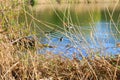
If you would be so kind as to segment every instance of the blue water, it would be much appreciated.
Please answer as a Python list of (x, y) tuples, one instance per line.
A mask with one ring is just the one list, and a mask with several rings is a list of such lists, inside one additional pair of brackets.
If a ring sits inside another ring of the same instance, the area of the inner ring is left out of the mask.
[[(99, 22), (95, 24), (94, 25), (91, 29), (89, 33), (89, 34), (83, 36), (83, 38), (79, 32), (76, 34), (69, 34), (69, 31), (67, 36), (62, 33), (58, 32), (57, 31), (47, 35), (47, 38), (45, 37), (41, 39), (41, 43), (46, 44), (52, 45), (53, 46), (57, 46), (54, 48), (45, 48), (40, 51), (41, 52), (51, 52), (55, 54), (60, 54), (64, 56), (69, 58), (76, 57), (80, 59), (82, 58), (81, 55), (85, 56), (86, 57), (90, 55), (98, 54), (103, 56), (107, 56), (116, 55), (120, 54), (120, 48), (115, 45), (120, 41), (119, 37), (119, 33), (116, 31), (115, 27), (116, 26), (112, 24), (107, 22)], [(60, 39), (62, 36), (62, 41), (60, 41)], [(82, 28), (79, 29), (82, 31)], [(91, 27), (89, 26), (88, 26), (89, 28)], [(84, 27), (83, 25), (82, 27)], [(86, 29), (87, 31), (87, 28)], [(75, 41), (72, 41), (73, 40)]]

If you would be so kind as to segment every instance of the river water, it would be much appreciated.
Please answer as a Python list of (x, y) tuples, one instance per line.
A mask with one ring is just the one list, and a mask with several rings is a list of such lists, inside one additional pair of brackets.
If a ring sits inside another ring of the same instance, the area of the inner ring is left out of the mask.
[(81, 58), (81, 55), (86, 56), (90, 56), (95, 54), (108, 56), (111, 55), (116, 55), (120, 53), (120, 48), (116, 45), (120, 43), (120, 9), (119, 4), (111, 3), (101, 3), (99, 4), (58, 4), (52, 5), (54, 4), (44, 5), (37, 5), (32, 8), (34, 16), (39, 21), (35, 21), (34, 24), (35, 27), (40, 38), (40, 42), (43, 44), (52, 45), (50, 46), (55, 46), (55, 48), (50, 48), (48, 47), (38, 51), (41, 53), (46, 53), (51, 52), (55, 54), (60, 54), (71, 58), (74, 56), (80, 58)]

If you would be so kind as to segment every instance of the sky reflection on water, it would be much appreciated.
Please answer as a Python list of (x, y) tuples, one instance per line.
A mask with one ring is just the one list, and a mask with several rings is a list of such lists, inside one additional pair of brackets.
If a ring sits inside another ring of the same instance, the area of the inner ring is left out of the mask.
[[(86, 38), (87, 43), (83, 41), (77, 41), (81, 39), (76, 38), (74, 37), (78, 37), (81, 38), (78, 32), (78, 34), (73, 34), (73, 37), (71, 36), (69, 37), (73, 38), (74, 38), (74, 42), (72, 41), (66, 36), (58, 32), (54, 32), (54, 35), (53, 33), (48, 35), (49, 39), (45, 38), (43, 38), (41, 39), (41, 43), (46, 44), (53, 45), (51, 46), (56, 46), (56, 48), (44, 48), (43, 51), (55, 53), (54, 54), (62, 53), (60, 54), (63, 55), (67, 57), (72, 58), (74, 53), (75, 55), (76, 53), (76, 57), (81, 58), (80, 54), (83, 54), (84, 56), (88, 56), (88, 54), (93, 53), (100, 53), (100, 55), (116, 55), (120, 53), (120, 48), (115, 45), (118, 43), (119, 39), (117, 39), (117, 34), (116, 30), (115, 30), (113, 25), (111, 23), (99, 22), (94, 25), (94, 30), (91, 31), (89, 35), (84, 36), (85, 40)], [(61, 42), (60, 39), (62, 36), (63, 38), (63, 39)], [(111, 33), (111, 27), (113, 28)], [(55, 36), (58, 34), (59, 34), (59, 36)], [(114, 36), (113, 34), (114, 32)], [(81, 40), (83, 40), (82, 38)]]

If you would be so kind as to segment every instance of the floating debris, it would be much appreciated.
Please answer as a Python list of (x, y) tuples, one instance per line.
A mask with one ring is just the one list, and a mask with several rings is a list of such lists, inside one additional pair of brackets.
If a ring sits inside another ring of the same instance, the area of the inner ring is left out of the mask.
[(52, 46), (48, 44), (40, 44), (39, 47), (42, 48), (47, 48), (45, 47), (52, 48), (56, 48), (56, 46)]

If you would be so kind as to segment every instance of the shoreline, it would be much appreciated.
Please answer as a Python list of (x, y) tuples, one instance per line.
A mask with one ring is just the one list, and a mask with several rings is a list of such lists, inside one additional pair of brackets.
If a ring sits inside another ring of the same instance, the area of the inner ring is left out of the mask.
[(116, 3), (120, 1), (118, 0), (103, 0), (105, 1), (99, 0), (76, 0), (72, 1), (72, 0), (71, 1), (69, 0), (65, 1), (67, 0), (58, 0), (54, 1), (46, 0), (36, 0), (36, 2), (42, 4), (55, 3), (61, 4), (68, 3), (111, 3), (109, 2)]

